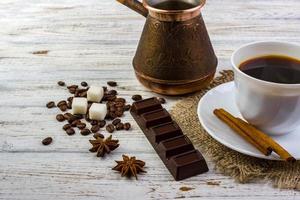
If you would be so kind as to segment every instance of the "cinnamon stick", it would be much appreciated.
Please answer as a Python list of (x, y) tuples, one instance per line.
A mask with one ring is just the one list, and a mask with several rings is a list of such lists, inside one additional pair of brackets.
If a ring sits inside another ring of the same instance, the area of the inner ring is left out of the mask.
[(251, 132), (252, 132), (254, 137), (258, 137), (259, 138), (270, 146), (273, 150), (276, 153), (283, 159), (289, 162), (295, 162), (296, 160), (292, 155), (281, 146), (275, 141), (270, 137), (261, 131), (257, 129), (252, 125), (246, 122), (241, 119), (238, 119), (240, 122), (241, 123), (248, 127)]
[[(235, 131), (252, 144), (265, 155), (269, 155), (273, 151), (272, 150), (276, 153), (283, 159), (289, 162), (295, 162), (296, 160), (282, 147), (270, 137), (252, 125), (239, 118), (233, 116), (229, 113), (223, 109), (217, 109), (213, 112), (219, 117), (217, 118), (228, 119), (226, 120), (221, 120), (224, 122), (229, 126)], [(233, 127), (238, 127), (236, 128), (232, 128)]]
[(216, 110), (218, 109), (214, 110), (214, 114), (221, 120), (224, 122), (232, 129), (246, 140), (251, 144), (257, 148), (260, 152), (267, 156), (268, 155), (271, 153), (269, 149), (265, 148), (260, 145), (254, 140), (250, 137), (240, 128), (226, 116), (218, 110)]
[[(264, 149), (266, 150), (268, 154), (264, 154), (267, 156), (271, 154), (272, 153), (272, 149), (270, 145), (263, 140), (260, 139), (256, 137), (257, 136), (252, 133), (254, 132), (247, 127), (244, 123), (240, 123), (240, 119), (233, 116), (229, 113), (223, 109), (219, 109), (219, 112), (223, 114), (225, 116), (243, 131), (245, 132), (245, 134), (253, 140)], [(246, 121), (245, 123), (247, 124)]]

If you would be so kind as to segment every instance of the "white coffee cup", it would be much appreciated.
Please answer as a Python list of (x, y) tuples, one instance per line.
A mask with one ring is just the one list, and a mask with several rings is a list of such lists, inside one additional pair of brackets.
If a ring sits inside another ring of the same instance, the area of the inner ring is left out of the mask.
[(246, 74), (239, 69), (240, 64), (247, 60), (261, 56), (272, 55), (282, 55), (292, 57), (300, 60), (300, 46), (292, 43), (268, 41), (266, 42), (257, 42), (248, 44), (241, 47), (234, 52), (231, 58), (232, 66), (233, 64), (234, 75), (236, 102), (239, 109), (244, 119), (270, 135), (279, 135), (286, 134), (294, 130), (300, 126), (300, 84), (284, 84), (269, 82), (257, 79)]

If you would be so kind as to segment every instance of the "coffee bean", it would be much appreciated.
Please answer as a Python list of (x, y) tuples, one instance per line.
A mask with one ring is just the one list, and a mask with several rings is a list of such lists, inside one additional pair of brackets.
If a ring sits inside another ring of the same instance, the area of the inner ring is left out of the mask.
[(109, 95), (117, 95), (118, 94), (116, 90), (111, 90), (106, 93)]
[(78, 123), (76, 126), (78, 127), (76, 128), (83, 129), (86, 127), (86, 124), (81, 122), (82, 123)]
[(85, 136), (90, 134), (91, 132), (89, 129), (85, 128), (80, 131), (81, 135), (84, 135)]
[(63, 105), (59, 107), (62, 112), (66, 111), (68, 109), (67, 105)]
[(132, 98), (132, 100), (137, 101), (142, 100), (142, 96), (140, 95), (133, 95)]
[(123, 115), (124, 107), (117, 107), (116, 110), (117, 111), (122, 113)]
[(95, 133), (99, 131), (100, 130), (100, 126), (98, 125), (94, 125), (93, 127), (92, 125), (91, 132)]
[(79, 97), (87, 97), (87, 91), (85, 91), (81, 93), (80, 92)]
[(67, 102), (64, 100), (60, 101), (57, 103), (58, 108), (59, 107), (65, 105), (67, 105)]
[(72, 102), (74, 97), (70, 96), (72, 97), (68, 97), (67, 101), (70, 102)]
[(107, 91), (107, 87), (105, 86), (103, 86), (103, 91), (106, 92)]
[(77, 120), (77, 117), (73, 115), (68, 119), (68, 123), (70, 124), (74, 121)]
[(69, 135), (74, 135), (75, 134), (75, 130), (72, 128), (70, 128), (66, 130), (66, 133)]
[(113, 119), (112, 120), (116, 118), (117, 116), (114, 112), (110, 112), (109, 115), (109, 119)]
[(113, 124), (109, 124), (106, 126), (106, 130), (110, 133), (113, 133), (115, 129)]
[(165, 104), (166, 102), (166, 100), (164, 98), (160, 97), (157, 98), (158, 100), (161, 104)]
[(101, 120), (100, 122), (99, 120), (99, 124), (100, 128), (102, 128), (106, 125), (106, 121), (105, 120)]
[(57, 121), (62, 122), (66, 119), (65, 118), (64, 115), (60, 114), (56, 115), (56, 117)]
[(117, 110), (115, 106), (111, 106), (110, 108), (109, 106), (109, 111), (111, 112), (115, 112)]
[(60, 86), (65, 86), (65, 82), (63, 81), (59, 81), (56, 83)]
[(53, 139), (50, 137), (48, 137), (44, 139), (43, 138), (42, 143), (44, 145), (48, 145), (52, 143)]
[(116, 97), (115, 102), (119, 102), (126, 103), (126, 100), (123, 98), (119, 98), (121, 97), (117, 98)]
[(122, 117), (123, 115), (123, 110), (121, 111), (117, 110), (115, 113), (116, 116), (118, 117)]
[(66, 87), (69, 89), (73, 88), (76, 89), (78, 88), (78, 85), (71, 85)]
[(70, 109), (72, 109), (72, 103), (70, 102), (67, 103), (67, 108)]
[(90, 123), (92, 126), (97, 125), (98, 125), (98, 120), (92, 120)]
[(69, 91), (69, 93), (74, 94), (76, 93), (76, 88), (70, 88)]
[(124, 109), (125, 111), (129, 111), (131, 109), (131, 105), (130, 104), (126, 104), (128, 105), (125, 105)]
[(70, 113), (67, 113), (63, 114), (63, 115), (66, 120), (69, 120), (70, 118), (70, 117), (74, 116)]
[(75, 114), (74, 116), (78, 119), (83, 119), (85, 117), (81, 114)]
[(69, 124), (65, 124), (62, 128), (64, 129), (62, 130), (66, 130), (65, 131), (70, 128), (71, 128), (71, 125)]
[(124, 129), (124, 124), (122, 123), (118, 123), (116, 126), (116, 130), (120, 130)]
[(96, 139), (100, 137), (100, 138), (104, 138), (104, 135), (100, 133), (94, 133), (93, 137)]
[(81, 81), (81, 86), (86, 87), (88, 86), (88, 83), (84, 81), (82, 83)]
[(52, 143), (52, 137), (46, 137), (46, 138), (42, 140), (42, 144), (44, 145), (48, 145)]
[(81, 121), (77, 119), (78, 120), (74, 120), (71, 124), (72, 127), (77, 127), (77, 124), (81, 123)]
[(103, 95), (105, 96), (101, 99), (104, 101), (115, 101), (113, 100), (117, 97), (114, 95), (113, 95), (107, 94), (109, 95)]
[(121, 120), (117, 118), (118, 119), (114, 119), (112, 122), (113, 125), (115, 126), (121, 122)]
[(124, 128), (125, 130), (129, 130), (131, 128), (131, 124), (127, 122), (128, 123), (124, 123)]
[(51, 108), (55, 107), (55, 102), (51, 101), (47, 103), (46, 106), (47, 108)]
[(117, 82), (113, 81), (108, 81), (107, 84), (108, 85), (112, 87), (113, 87), (117, 86)]

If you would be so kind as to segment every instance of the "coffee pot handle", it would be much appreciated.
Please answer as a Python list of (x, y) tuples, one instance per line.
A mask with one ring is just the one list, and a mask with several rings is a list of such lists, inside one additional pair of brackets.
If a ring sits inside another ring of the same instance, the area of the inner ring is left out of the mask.
[(148, 15), (148, 11), (143, 5), (140, 1), (136, 0), (117, 0), (117, 1), (131, 9), (144, 16), (145, 17), (149, 16)]

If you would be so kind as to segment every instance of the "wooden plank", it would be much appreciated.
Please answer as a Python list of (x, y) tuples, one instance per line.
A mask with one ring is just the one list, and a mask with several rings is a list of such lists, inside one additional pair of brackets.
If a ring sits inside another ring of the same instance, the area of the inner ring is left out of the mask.
[[(88, 152), (90, 136), (85, 137), (78, 134), (71, 137), (66, 135), (61, 129), (62, 123), (55, 122), (56, 109), (47, 110), (44, 105), (50, 100), (56, 101), (67, 97), (67, 91), (55, 85), (57, 81), (64, 80), (68, 83), (78, 83), (86, 79), (89, 83), (103, 85), (109, 80), (117, 80), (120, 86), (116, 90), (129, 101), (132, 94), (141, 94), (145, 97), (157, 96), (139, 84), (134, 75), (131, 64), (145, 19), (127, 8), (111, 0), (41, 0), (0, 0), (0, 6), (0, 128), (0, 199), (155, 199), (175, 199), (179, 198), (194, 199), (300, 199), (299, 192), (274, 189), (270, 184), (260, 183), (240, 184), (213, 169), (213, 163), (209, 161), (211, 172), (182, 181), (175, 182), (129, 114), (124, 117), (124, 121), (129, 121), (133, 126), (132, 132), (121, 131), (113, 135), (120, 140), (121, 147), (102, 161)], [(251, 0), (247, 1), (233, 0), (215, 0), (208, 1), (202, 12), (219, 61), (218, 70), (230, 68), (230, 56), (234, 49), (245, 43), (261, 40), (277, 40), (295, 42), (300, 42), (299, 34), (300, 4), (299, 0)], [(134, 155), (146, 161), (148, 173), (139, 177), (139, 181), (125, 179), (109, 169), (114, 165), (114, 159), (119, 159), (123, 153)], [(54, 143), (46, 147), (41, 145), (41, 139), (50, 135), (54, 137)], [(182, 97), (167, 97), (166, 107), (169, 108)], [(184, 186), (195, 189), (183, 192), (179, 188)], [(33, 52), (46, 51), (39, 54)]]

